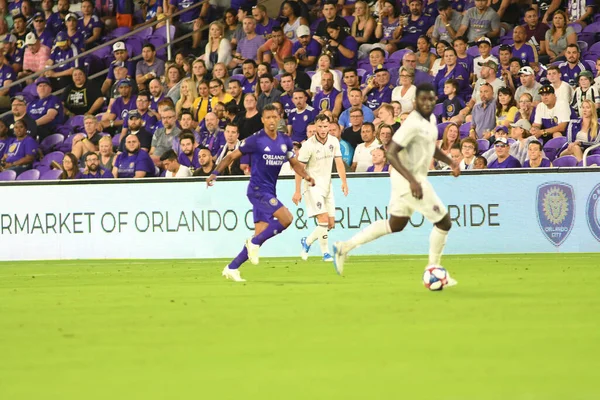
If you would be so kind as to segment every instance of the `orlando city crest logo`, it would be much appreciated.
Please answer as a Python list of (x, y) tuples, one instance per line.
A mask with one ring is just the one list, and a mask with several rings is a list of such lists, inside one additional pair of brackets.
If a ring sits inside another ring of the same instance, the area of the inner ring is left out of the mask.
[(600, 183), (593, 188), (593, 189), (588, 198), (586, 206), (586, 213), (588, 225), (593, 236), (600, 242)]
[(575, 207), (574, 192), (572, 186), (561, 182), (551, 182), (539, 186), (537, 193), (537, 215), (539, 224), (542, 232), (551, 243), (558, 247), (567, 239), (573, 227), (575, 215)]

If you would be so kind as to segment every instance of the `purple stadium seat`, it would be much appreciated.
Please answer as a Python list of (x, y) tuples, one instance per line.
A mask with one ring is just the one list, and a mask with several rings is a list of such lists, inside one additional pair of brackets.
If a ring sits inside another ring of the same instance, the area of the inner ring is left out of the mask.
[(478, 149), (478, 154), (480, 155), (489, 150), (490, 146), (490, 144), (488, 140), (484, 139), (477, 139)]
[(555, 167), (573, 167), (577, 165), (577, 159), (573, 156), (569, 155), (567, 156), (559, 157), (552, 161), (552, 165)]
[(354, 22), (355, 18), (354, 16), (346, 16), (344, 17), (343, 17), (348, 23), (348, 24), (351, 28), (353, 23)]
[[(595, 22), (591, 24), (586, 26), (581, 32), (587, 33), (589, 32), (591, 33), (600, 32), (600, 22)], [(569, 25), (574, 27), (575, 24), (569, 24)]]
[(55, 133), (59, 133), (63, 135), (64, 137), (65, 138), (72, 134), (73, 134), (73, 130), (71, 126), (65, 125), (59, 125), (54, 128)]
[(0, 181), (13, 181), (16, 179), (17, 175), (15, 171), (11, 170), (7, 170), (0, 172)]
[[(158, 36), (162, 38), (165, 43), (166, 43), (167, 35), (167, 29), (166, 25), (163, 25), (155, 30), (153, 36)], [(169, 30), (171, 40), (173, 40), (175, 36), (175, 28), (172, 24), (170, 27), (170, 32)]]
[(514, 44), (514, 40), (511, 32), (510, 36), (505, 36), (501, 38), (500, 37), (499, 43), (501, 44), (512, 45)]
[[(86, 68), (88, 76), (100, 72), (106, 68), (109, 61), (111, 57), (100, 58), (94, 54), (90, 54), (84, 57), (84, 65)], [(105, 61), (106, 58), (106, 63)]]
[(587, 51), (588, 47), (588, 43), (584, 41), (578, 40), (577, 43), (579, 47), (581, 52), (583, 53), (583, 52)]
[(41, 144), (40, 142), (40, 147), (43, 153), (47, 154), (54, 150), (63, 143), (65, 139), (63, 135), (61, 134), (57, 133), (49, 136), (42, 140)]
[(235, 74), (231, 76), (232, 81), (234, 79), (235, 79), (241, 82), (243, 81), (245, 77), (244, 76), (243, 74)]
[(166, 48), (161, 48), (159, 47), (166, 45), (166, 38), (158, 35), (153, 35), (147, 38), (147, 42), (153, 44), (157, 50), (157, 54), (161, 59), (166, 57)]
[(403, 57), (406, 53), (410, 52), (412, 50), (406, 49), (402, 49), (400, 50), (399, 50), (390, 55), (387, 61), (396, 60), (401, 62)]
[(152, 27), (148, 27), (144, 29), (143, 29), (138, 32), (137, 32), (131, 37), (136, 37), (144, 41), (145, 39), (153, 34), (153, 29)]
[(65, 125), (70, 126), (73, 130), (75, 132), (83, 132), (84, 124), (84, 116), (82, 115), (77, 115), (70, 118), (66, 121)]
[(117, 148), (119, 146), (120, 142), (120, 138), (121, 134), (117, 133), (112, 139), (112, 144), (114, 148)]
[(496, 46), (492, 48), (490, 53), (497, 58), (499, 58), (499, 51), (500, 45)]
[(123, 35), (130, 32), (132, 30), (128, 27), (118, 27), (113, 30), (113, 31), (106, 35), (107, 37), (114, 38), (118, 38)]
[(30, 97), (34, 99), (38, 99), (39, 97), (37, 93), (37, 90), (35, 82), (26, 86), (23, 90), (23, 94)]
[(61, 144), (56, 147), (56, 150), (64, 153), (69, 152), (72, 150), (73, 139), (76, 134), (72, 134), (67, 137)]
[(600, 42), (599, 42), (591, 45), (588, 49), (588, 53), (591, 53), (600, 54)]
[(39, 180), (40, 175), (39, 171), (35, 169), (31, 169), (23, 172), (15, 179), (18, 181), (35, 180)]
[(59, 179), (62, 172), (61, 170), (53, 169), (40, 174), (39, 180), (57, 180)]
[(362, 79), (366, 73), (367, 72), (366, 69), (361, 68), (357, 68), (357, 73), (362, 82)]
[(471, 127), (471, 122), (467, 122), (460, 126), (459, 131), (460, 137), (461, 139), (465, 138), (469, 136), (469, 131)]
[(443, 110), (443, 104), (441, 103), (439, 103), (435, 105), (433, 112), (437, 119), (438, 123), (438, 125), (441, 121), (441, 117)]
[(38, 163), (33, 165), (35, 168), (42, 167), (46, 167), (50, 168), (52, 161), (56, 161), (57, 163), (61, 164), (64, 157), (64, 153), (59, 151), (55, 151), (45, 155), (43, 159)]
[(472, 46), (467, 49), (467, 54), (473, 57), (477, 57), (480, 55), (479, 50), (477, 46)]
[(131, 37), (130, 37), (125, 40), (126, 46), (131, 57), (141, 54), (143, 45), (143, 41), (139, 37), (133, 36)]
[(439, 124), (438, 125), (438, 140), (442, 140), (443, 138), (443, 134), (446, 127), (449, 123), (450, 122), (444, 122)]
[[(586, 159), (586, 166), (600, 166), (600, 155), (588, 155)], [(583, 166), (583, 161), (579, 161), (581, 162), (577, 163), (577, 166)]]
[(545, 143), (543, 149), (546, 156), (551, 162), (555, 159), (559, 150), (564, 146), (567, 141), (567, 137), (557, 137), (559, 138), (554, 138)]
[(575, 33), (579, 34), (580, 33), (584, 30), (583, 29), (581, 25), (577, 23), (571, 23), (567, 25), (570, 26), (574, 29)]

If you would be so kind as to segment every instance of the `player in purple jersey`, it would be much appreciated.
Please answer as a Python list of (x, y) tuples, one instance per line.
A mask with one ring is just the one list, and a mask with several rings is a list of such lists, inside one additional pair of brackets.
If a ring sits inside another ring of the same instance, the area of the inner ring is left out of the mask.
[(219, 163), (214, 171), (207, 179), (207, 185), (212, 186), (218, 175), (224, 171), (231, 163), (245, 155), (249, 155), (251, 159), (251, 176), (248, 187), (247, 196), (253, 206), (253, 212), (255, 227), (255, 234), (253, 238), (247, 240), (243, 250), (223, 269), (222, 276), (237, 282), (243, 282), (239, 272), (239, 267), (248, 259), (255, 265), (259, 263), (258, 251), (261, 245), (267, 240), (284, 231), (293, 222), (293, 217), (289, 210), (278, 200), (276, 193), (276, 185), (282, 164), (288, 161), (297, 174), (314, 186), (315, 182), (313, 178), (308, 175), (305, 169), (297, 160), (293, 151), (293, 145), (290, 137), (277, 131), (280, 115), (276, 107), (271, 104), (264, 107), (261, 118), (264, 128), (243, 141), (239, 148), (230, 153)]

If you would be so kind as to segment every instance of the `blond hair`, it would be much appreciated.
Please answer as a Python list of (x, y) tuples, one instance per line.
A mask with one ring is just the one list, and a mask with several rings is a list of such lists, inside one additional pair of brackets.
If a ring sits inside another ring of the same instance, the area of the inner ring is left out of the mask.
[(175, 109), (177, 118), (180, 118), (182, 108), (184, 103), (189, 100), (192, 105), (198, 96), (198, 94), (195, 83), (194, 83), (192, 78), (184, 78), (181, 82), (181, 86), (187, 85), (188, 91), (188, 95), (184, 96), (181, 92), (180, 98), (175, 105)]
[(586, 99), (582, 101), (582, 105), (587, 102), (591, 109), (590, 133), (590, 138), (591, 136), (592, 141), (595, 141), (598, 134), (598, 117), (596, 108), (596, 104), (591, 100), (590, 99)]

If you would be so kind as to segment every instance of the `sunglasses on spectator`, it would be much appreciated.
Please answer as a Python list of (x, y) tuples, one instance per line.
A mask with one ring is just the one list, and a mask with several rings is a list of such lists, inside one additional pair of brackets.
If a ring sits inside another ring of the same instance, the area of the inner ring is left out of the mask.
[(507, 144), (503, 144), (499, 143), (501, 144), (495, 144), (495, 148), (496, 146), (497, 148), (499, 147), (503, 148), (501, 147), (508, 147), (508, 146)]

